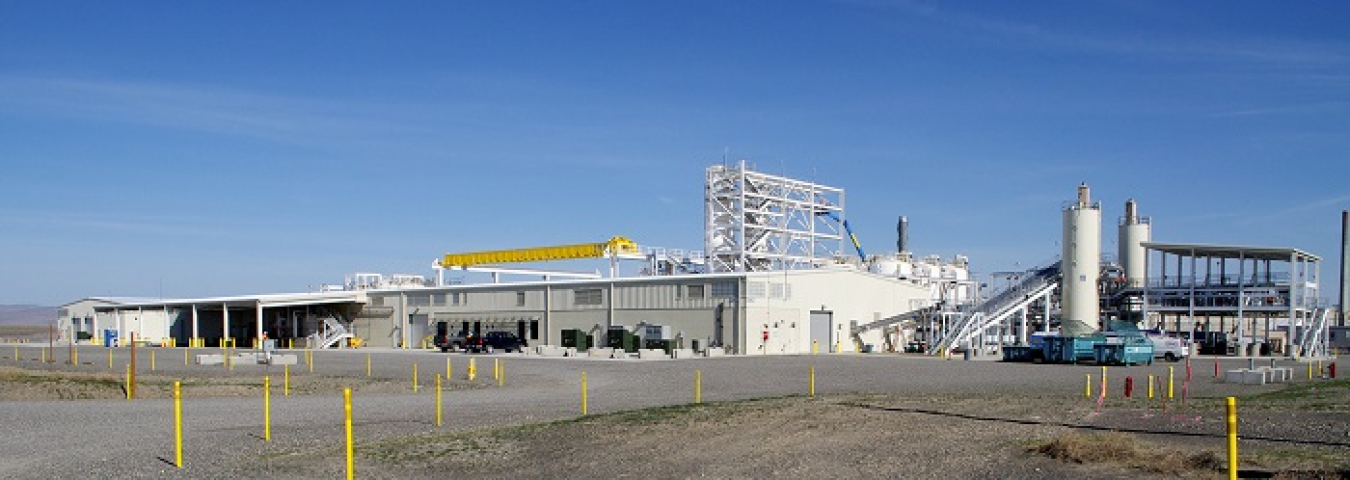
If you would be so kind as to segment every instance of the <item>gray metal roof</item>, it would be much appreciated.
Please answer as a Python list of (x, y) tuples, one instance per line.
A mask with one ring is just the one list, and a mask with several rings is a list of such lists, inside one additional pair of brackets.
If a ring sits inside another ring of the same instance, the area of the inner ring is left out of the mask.
[(1291, 247), (1274, 247), (1189, 243), (1140, 242), (1146, 249), (1183, 256), (1208, 257), (1215, 258), (1236, 259), (1240, 258), (1261, 260), (1288, 261), (1292, 259), (1308, 261), (1321, 261), (1320, 256)]

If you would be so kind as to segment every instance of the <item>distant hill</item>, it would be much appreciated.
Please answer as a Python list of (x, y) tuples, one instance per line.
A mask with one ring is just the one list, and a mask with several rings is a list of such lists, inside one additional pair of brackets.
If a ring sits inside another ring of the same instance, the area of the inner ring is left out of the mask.
[(0, 305), (0, 326), (42, 326), (51, 325), (57, 318), (57, 308), (32, 305)]

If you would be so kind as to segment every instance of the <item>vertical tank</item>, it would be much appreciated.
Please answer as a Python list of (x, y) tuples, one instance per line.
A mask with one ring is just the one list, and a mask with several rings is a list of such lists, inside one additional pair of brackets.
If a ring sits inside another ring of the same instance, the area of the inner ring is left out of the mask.
[(907, 234), (908, 228), (907, 218), (904, 216), (900, 216), (897, 225), (897, 252), (908, 252), (908, 236)]
[(1125, 214), (1122, 218), (1119, 226), (1118, 249), (1118, 256), (1124, 271), (1126, 286), (1134, 288), (1142, 288), (1146, 279), (1145, 264), (1145, 258), (1146, 252), (1141, 243), (1151, 241), (1151, 227), (1149, 218), (1138, 216), (1137, 205), (1133, 199), (1128, 199), (1125, 205)]
[(1091, 202), (1089, 188), (1085, 183), (1079, 186), (1077, 200), (1063, 209), (1063, 246), (1061, 266), (1062, 280), (1062, 333), (1067, 336), (1077, 336), (1092, 333), (1100, 329), (1099, 312), (1099, 298), (1097, 284), (1099, 274), (1101, 215), (1099, 203)]

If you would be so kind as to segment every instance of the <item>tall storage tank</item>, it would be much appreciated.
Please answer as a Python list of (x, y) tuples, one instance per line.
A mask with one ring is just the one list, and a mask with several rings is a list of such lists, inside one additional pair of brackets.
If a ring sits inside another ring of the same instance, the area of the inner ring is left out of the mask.
[(1151, 241), (1151, 231), (1150, 218), (1138, 216), (1136, 201), (1131, 199), (1126, 202), (1124, 215), (1119, 226), (1118, 251), (1121, 264), (1124, 269), (1126, 286), (1133, 288), (1143, 288), (1146, 280), (1145, 261), (1146, 252), (1141, 243)]
[(1099, 274), (1101, 217), (1100, 204), (1090, 201), (1089, 187), (1085, 183), (1078, 186), (1078, 199), (1063, 209), (1063, 233), (1061, 270), (1062, 276), (1062, 331), (1065, 336), (1076, 336), (1090, 334), (1100, 329), (1099, 300), (1097, 282)]

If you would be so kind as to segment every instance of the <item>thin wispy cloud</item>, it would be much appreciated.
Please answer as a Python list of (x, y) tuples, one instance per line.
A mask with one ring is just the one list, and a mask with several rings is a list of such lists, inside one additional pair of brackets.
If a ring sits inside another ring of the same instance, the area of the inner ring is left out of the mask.
[(1350, 45), (1274, 39), (1224, 38), (1163, 38), (1148, 36), (1125, 36), (1099, 32), (1088, 34), (1055, 30), (1045, 25), (985, 16), (947, 8), (942, 5), (903, 0), (844, 0), (843, 3), (890, 9), (921, 17), (930, 22), (969, 34), (976, 34), (1031, 44), (1044, 48), (1067, 51), (1151, 57), (1155, 59), (1192, 62), (1205, 61), (1239, 62), (1284, 67), (1333, 67), (1344, 68), (1350, 66)]
[(1346, 111), (1350, 106), (1350, 102), (1342, 101), (1321, 102), (1280, 106), (1237, 110), (1215, 113), (1213, 117), (1248, 117), (1261, 116), (1286, 115), (1319, 114)]
[(249, 137), (290, 144), (315, 144), (348, 143), (365, 138), (404, 131), (409, 127), (380, 119), (395, 117), (388, 107), (314, 98), (287, 97), (212, 86), (114, 80), (91, 80), (55, 77), (0, 76), (0, 109), (17, 110), (51, 116), (196, 131), (211, 134)]

